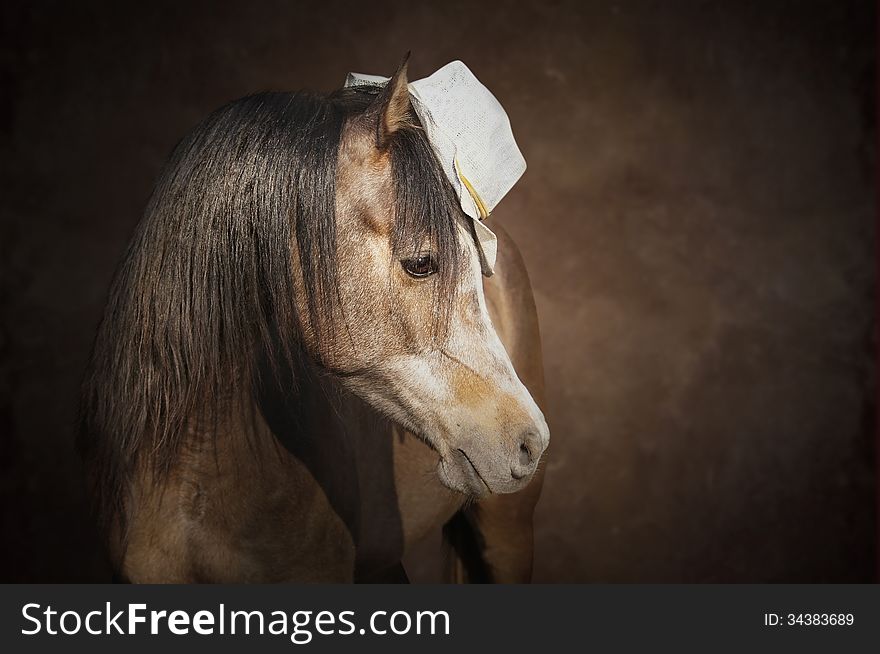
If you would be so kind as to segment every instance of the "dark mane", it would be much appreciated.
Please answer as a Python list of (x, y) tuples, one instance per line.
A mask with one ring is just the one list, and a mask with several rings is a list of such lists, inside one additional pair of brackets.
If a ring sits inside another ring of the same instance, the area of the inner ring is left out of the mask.
[[(194, 422), (217, 419), (216, 411), (233, 387), (239, 393), (251, 393), (260, 356), (289, 362), (299, 349), (298, 320), (294, 306), (292, 255), (299, 254), (311, 320), (325, 337), (331, 337), (336, 326), (327, 323), (337, 300), (335, 207), (337, 155), (345, 122), (368, 111), (376, 91), (346, 89), (327, 96), (298, 93), (265, 93), (243, 98), (214, 112), (178, 144), (165, 167), (113, 281), (82, 389), (78, 446), (88, 463), (97, 512), (105, 529), (118, 520), (124, 525), (124, 495), (136, 467), (147, 464), (160, 476), (169, 473)], [(436, 287), (437, 307), (448, 306), (462, 254), (456, 241), (457, 200), (423, 132), (415, 126), (397, 133), (391, 147), (396, 203), (395, 251), (403, 253), (427, 236), (435, 245), (442, 271)]]

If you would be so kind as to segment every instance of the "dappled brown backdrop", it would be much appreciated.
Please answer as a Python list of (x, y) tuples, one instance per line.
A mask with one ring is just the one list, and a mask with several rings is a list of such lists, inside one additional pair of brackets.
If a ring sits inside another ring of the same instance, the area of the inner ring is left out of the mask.
[[(390, 73), (404, 52), (412, 49), (411, 78), (419, 78), (455, 58), (463, 59), (506, 106), (530, 170), (495, 213), (519, 243), (532, 274), (544, 336), (552, 443), (545, 493), (537, 512), (536, 581), (840, 581), (872, 579), (875, 552), (871, 332), (873, 322), (874, 2), (609, 2), (325, 2), (4, 3), (2, 39), (3, 213), (0, 225), (0, 426), (1, 580), (105, 580), (106, 568), (87, 516), (72, 440), (76, 391), (111, 276), (166, 155), (181, 136), (214, 107), (250, 92), (274, 88), (332, 90), (349, 70)], [(415, 579), (432, 578), (430, 543), (409, 561)]]

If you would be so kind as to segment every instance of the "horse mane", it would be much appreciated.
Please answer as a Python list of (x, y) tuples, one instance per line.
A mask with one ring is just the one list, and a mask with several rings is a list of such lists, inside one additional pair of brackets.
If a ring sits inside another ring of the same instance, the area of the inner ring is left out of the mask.
[[(194, 424), (207, 425), (227, 403), (231, 389), (251, 395), (259, 382), (259, 360), (289, 364), (302, 348), (295, 306), (293, 256), (298, 254), (310, 317), (321, 338), (331, 338), (338, 327), (331, 319), (337, 302), (335, 205), (337, 157), (346, 122), (370, 113), (377, 90), (353, 87), (324, 96), (306, 93), (263, 93), (245, 97), (216, 110), (177, 145), (159, 177), (147, 207), (115, 275), (83, 384), (77, 445), (89, 468), (89, 480), (98, 518), (105, 530), (119, 524), (125, 532), (125, 500), (135, 470), (145, 466), (161, 478), (171, 471)], [(426, 237), (434, 243), (441, 270), (435, 287), (438, 322), (453, 296), (462, 254), (455, 235), (461, 207), (414, 115), (413, 126), (401, 129), (390, 144), (395, 213), (394, 250), (409, 253)]]

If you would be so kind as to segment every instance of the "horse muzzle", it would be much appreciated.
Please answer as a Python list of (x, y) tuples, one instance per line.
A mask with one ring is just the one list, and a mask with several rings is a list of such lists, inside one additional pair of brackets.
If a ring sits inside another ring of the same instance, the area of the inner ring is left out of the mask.
[(543, 417), (535, 424), (520, 432), (517, 436), (498, 439), (472, 438), (459, 444), (440, 460), (438, 470), (442, 482), (451, 489), (473, 496), (480, 497), (490, 494), (500, 494), (516, 492), (527, 485), (537, 470), (541, 457), (549, 442), (549, 431)]

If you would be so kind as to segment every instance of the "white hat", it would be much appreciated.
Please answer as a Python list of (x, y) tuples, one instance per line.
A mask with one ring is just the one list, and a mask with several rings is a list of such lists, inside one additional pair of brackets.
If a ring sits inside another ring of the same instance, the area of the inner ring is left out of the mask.
[[(508, 116), (498, 101), (461, 61), (453, 61), (426, 78), (409, 83), (409, 90), (413, 106), (446, 174), (459, 196), (462, 210), (472, 218), (475, 231), (489, 275), (494, 267), (497, 251), (496, 235), (482, 222), (526, 170), (526, 163), (514, 139)], [(384, 86), (390, 78), (349, 72), (345, 83), (346, 87), (358, 85)]]

